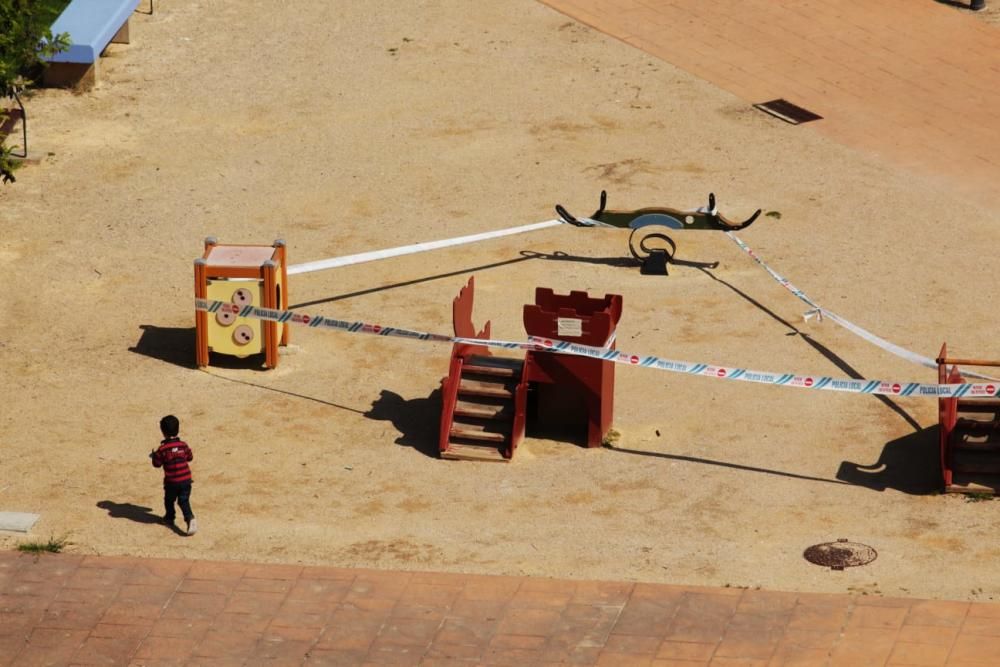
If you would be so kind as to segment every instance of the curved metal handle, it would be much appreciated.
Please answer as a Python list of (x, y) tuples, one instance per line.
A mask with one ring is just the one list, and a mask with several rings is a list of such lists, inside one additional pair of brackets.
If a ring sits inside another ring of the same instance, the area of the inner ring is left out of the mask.
[(733, 223), (720, 214), (720, 215), (715, 216), (723, 231), (737, 231), (745, 228), (749, 226), (758, 218), (762, 211), (762, 209), (757, 209), (750, 218), (741, 223)]
[(586, 226), (572, 215), (561, 205), (558, 204), (554, 207), (557, 213), (566, 223), (580, 227)]
[[(580, 227), (586, 227), (593, 226), (593, 223), (588, 224), (581, 221), (571, 214), (561, 205), (557, 204), (555, 207), (557, 214), (562, 218), (564, 222)], [(598, 210), (591, 216), (591, 220), (599, 221), (601, 216), (606, 209), (607, 197), (606, 191), (602, 190), (600, 196), (600, 202)]]
[(716, 211), (716, 201), (714, 193), (710, 193), (709, 198), (709, 215), (713, 222), (723, 231), (737, 231), (745, 228), (749, 226), (758, 218), (763, 209), (758, 209), (746, 220), (741, 223), (736, 223), (731, 221), (721, 214)]

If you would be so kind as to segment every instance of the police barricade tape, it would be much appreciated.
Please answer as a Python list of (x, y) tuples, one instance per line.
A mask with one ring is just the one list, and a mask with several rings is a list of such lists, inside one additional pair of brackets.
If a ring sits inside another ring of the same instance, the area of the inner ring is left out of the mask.
[[(727, 236), (756, 263), (760, 266), (779, 284), (810, 307), (806, 314), (806, 319), (815, 315), (821, 320), (825, 317), (858, 336), (883, 349), (895, 355), (912, 362), (930, 368), (937, 368), (937, 362), (933, 359), (923, 356), (894, 344), (868, 331), (833, 312), (822, 307), (811, 299), (808, 295), (775, 271), (744, 242), (731, 232), (726, 232)], [(996, 382), (1000, 381), (995, 377), (970, 371), (964, 369), (963, 373), (968, 376)]]
[(527, 342), (519, 342), (451, 336), (395, 327), (388, 327), (362, 321), (348, 321), (296, 312), (237, 305), (220, 301), (195, 299), (195, 308), (209, 313), (228, 312), (241, 317), (327, 329), (349, 333), (358, 333), (436, 342), (478, 345), (502, 349), (526, 349), (588, 357), (621, 364), (691, 375), (772, 385), (863, 394), (875, 394), (893, 396), (923, 396), (947, 398), (972, 397), (984, 398), (1000, 396), (1000, 383), (970, 383), (942, 384), (856, 379), (844, 379), (822, 376), (779, 373), (665, 359), (656, 356), (638, 355), (611, 349), (531, 336)]
[(315, 328), (325, 328), (350, 333), (362, 333), (439, 342), (455, 342), (455, 337), (384, 326), (358, 321), (353, 322), (297, 312), (238, 305), (220, 301), (201, 299), (195, 299), (196, 309), (205, 311), (209, 313), (228, 312), (240, 317), (270, 321), (280, 323), (292, 323)]
[(857, 379), (840, 379), (827, 376), (804, 375), (771, 372), (665, 359), (653, 356), (642, 356), (620, 351), (531, 336), (529, 340), (534, 349), (589, 357), (622, 364), (715, 378), (773, 385), (864, 394), (874, 394), (906, 397), (910, 396), (955, 397), (1000, 397), (1000, 383), (982, 383), (936, 384)]

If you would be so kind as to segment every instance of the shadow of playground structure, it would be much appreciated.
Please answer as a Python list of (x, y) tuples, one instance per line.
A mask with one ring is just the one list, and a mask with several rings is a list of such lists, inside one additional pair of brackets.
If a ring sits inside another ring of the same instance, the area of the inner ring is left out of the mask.
[(144, 324), (140, 326), (142, 333), (138, 341), (129, 351), (185, 368), (196, 368), (195, 345), (195, 327), (162, 327)]
[[(184, 368), (197, 369), (195, 346), (195, 327), (166, 327), (144, 324), (140, 326), (142, 334), (134, 346), (129, 348), (130, 352), (156, 359)], [(263, 353), (253, 354), (243, 358), (222, 354), (211, 353), (211, 366), (220, 368), (265, 371)]]
[(845, 461), (841, 463), (836, 478), (845, 482), (878, 491), (893, 489), (909, 494), (923, 495), (941, 492), (943, 484), (940, 461), (939, 439), (940, 427), (936, 425), (906, 435), (886, 443), (877, 461), (869, 465)]
[(399, 445), (410, 447), (430, 457), (438, 458), (438, 437), (442, 404), (440, 387), (425, 398), (403, 399), (400, 395), (388, 390), (381, 390), (379, 398), (372, 403), (371, 408), (363, 414), (367, 418), (380, 421), (389, 421), (401, 435), (393, 442)]

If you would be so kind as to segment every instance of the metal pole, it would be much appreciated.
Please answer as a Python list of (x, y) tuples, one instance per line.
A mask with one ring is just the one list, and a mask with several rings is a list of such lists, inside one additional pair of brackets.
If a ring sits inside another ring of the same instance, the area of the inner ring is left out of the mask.
[(16, 90), (12, 90), (12, 95), (19, 107), (21, 112), (21, 118), (23, 142), (23, 155), (12, 154), (27, 160), (28, 156), (27, 125), (27, 117), (25, 108)]

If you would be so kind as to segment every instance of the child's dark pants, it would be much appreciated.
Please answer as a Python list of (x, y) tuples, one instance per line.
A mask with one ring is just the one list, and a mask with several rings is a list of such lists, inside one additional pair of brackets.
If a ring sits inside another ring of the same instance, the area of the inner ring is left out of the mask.
[(185, 521), (189, 522), (194, 516), (190, 506), (190, 498), (192, 485), (190, 481), (178, 484), (164, 483), (164, 492), (165, 520), (172, 522), (175, 518), (175, 502), (179, 505)]

